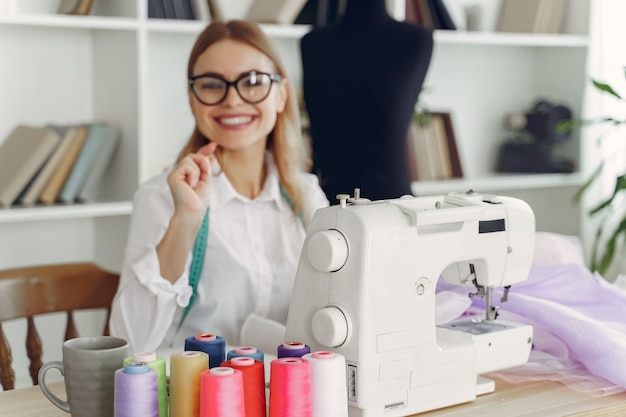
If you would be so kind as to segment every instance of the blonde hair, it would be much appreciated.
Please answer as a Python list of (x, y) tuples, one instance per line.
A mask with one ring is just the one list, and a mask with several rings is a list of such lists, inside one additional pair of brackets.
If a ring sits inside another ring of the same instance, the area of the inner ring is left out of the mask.
[[(281, 183), (290, 197), (296, 212), (300, 213), (302, 206), (302, 192), (298, 183), (298, 173), (303, 172), (309, 172), (311, 165), (310, 148), (303, 138), (301, 132), (299, 108), (296, 94), (292, 83), (288, 83), (287, 99), (285, 105), (284, 111), (278, 114), (276, 123), (268, 138), (267, 148), (273, 155), (279, 174)], [(187, 72), (188, 79), (193, 76), (193, 68), (200, 55), (214, 43), (224, 39), (229, 39), (239, 41), (251, 46), (270, 58), (276, 67), (277, 72), (285, 79), (287, 74), (277, 49), (272, 42), (255, 23), (239, 20), (232, 20), (227, 22), (215, 21), (208, 25), (198, 37), (191, 51), (188, 63)], [(203, 135), (196, 126), (190, 138), (179, 154), (176, 161), (180, 161), (185, 155), (195, 152), (211, 140)]]

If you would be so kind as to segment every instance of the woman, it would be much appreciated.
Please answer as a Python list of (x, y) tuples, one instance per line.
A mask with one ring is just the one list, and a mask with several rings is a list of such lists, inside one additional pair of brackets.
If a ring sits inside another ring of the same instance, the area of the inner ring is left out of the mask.
[[(300, 251), (305, 237), (304, 226), (316, 209), (329, 204), (314, 175), (308, 173), (310, 160), (300, 135), (299, 116), (296, 97), (275, 47), (256, 25), (241, 21), (213, 22), (199, 36), (191, 52), (187, 68), (189, 104), (197, 125), (171, 171), (147, 181), (137, 191), (120, 285), (112, 307), (111, 332), (127, 339), (134, 351), (153, 351), (165, 347), (183, 347), (185, 336), (208, 332), (224, 337), (229, 345), (239, 345), (241, 326), (249, 316), (254, 315), (285, 323)], [(208, 212), (206, 243), (194, 243)], [(196, 291), (190, 284), (190, 276), (199, 278)], [(192, 307), (185, 313), (192, 298)]]

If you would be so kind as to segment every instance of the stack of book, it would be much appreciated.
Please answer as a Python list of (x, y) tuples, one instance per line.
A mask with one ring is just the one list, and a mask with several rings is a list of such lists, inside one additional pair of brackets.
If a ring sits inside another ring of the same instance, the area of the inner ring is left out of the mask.
[(443, 0), (406, 0), (406, 9), (405, 20), (408, 22), (418, 24), (430, 29), (456, 30), (457, 26)]
[(407, 152), (410, 177), (412, 181), (432, 181), (463, 177), (463, 173), (456, 143), (451, 114), (446, 112), (430, 112), (426, 116), (418, 119), (424, 122), (418, 123), (417, 117), (411, 123), (407, 137)]
[(561, 30), (563, 19), (567, 4), (567, 0), (502, 0), (498, 25), (498, 31), (505, 32), (532, 33), (559, 33)]
[(148, 0), (148, 14), (149, 18), (169, 19), (200, 20), (208, 21), (211, 19), (211, 15), (209, 7), (209, 0)]
[(117, 128), (104, 124), (94, 123), (85, 125), (51, 126), (39, 126), (19, 125), (15, 127), (0, 145), (0, 207), (46, 205), (58, 203), (69, 204), (79, 202), (94, 202), (98, 196), (99, 184), (112, 158), (119, 139), (119, 132)]
[(226, 21), (233, 19), (243, 19), (259, 23), (284, 24), (294, 24), (307, 2), (306, 0), (186, 0), (148, 0), (148, 14), (150, 18), (198, 20), (208, 21), (212, 19)]

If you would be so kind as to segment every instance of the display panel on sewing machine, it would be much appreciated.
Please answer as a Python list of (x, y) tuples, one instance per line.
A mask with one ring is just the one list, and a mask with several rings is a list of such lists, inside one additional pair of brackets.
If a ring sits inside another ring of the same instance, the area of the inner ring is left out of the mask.
[[(532, 338), (532, 327), (497, 320), (497, 306), (492, 301), (493, 289), (509, 287), (527, 278), (532, 258), (534, 237), (534, 214), (526, 203), (518, 199), (467, 192), (442, 196), (413, 197), (371, 202), (355, 193), (355, 197), (341, 196), (339, 204), (317, 211), (309, 228), (299, 265), (287, 323), (286, 340), (298, 340), (309, 344), (313, 350), (332, 350), (346, 357), (350, 417), (382, 416), (389, 417), (402, 416), (473, 400), (477, 395), (494, 390), (493, 383), (479, 376), (483, 373), (523, 364), (528, 360)], [(450, 283), (469, 287), (467, 292), (485, 299), (485, 315), (437, 326), (435, 322), (435, 291), (440, 276)]]

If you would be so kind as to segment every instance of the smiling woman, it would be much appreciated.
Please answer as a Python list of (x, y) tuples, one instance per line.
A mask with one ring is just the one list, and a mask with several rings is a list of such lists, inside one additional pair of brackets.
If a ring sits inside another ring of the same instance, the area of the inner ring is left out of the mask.
[(182, 346), (185, 338), (194, 334), (210, 332), (224, 337), (229, 345), (239, 345), (241, 327), (249, 316), (258, 316), (274, 321), (285, 322), (299, 255), (305, 235), (304, 227), (316, 209), (329, 204), (314, 175), (309, 174), (310, 156), (301, 137), (296, 95), (275, 47), (255, 24), (241, 21), (213, 22), (199, 36), (191, 52), (188, 64), (188, 100), (195, 122), (194, 131), (171, 169), (142, 185), (135, 193), (134, 208), (120, 285), (113, 305), (111, 333), (128, 339), (133, 350), (154, 351), (161, 347)]

